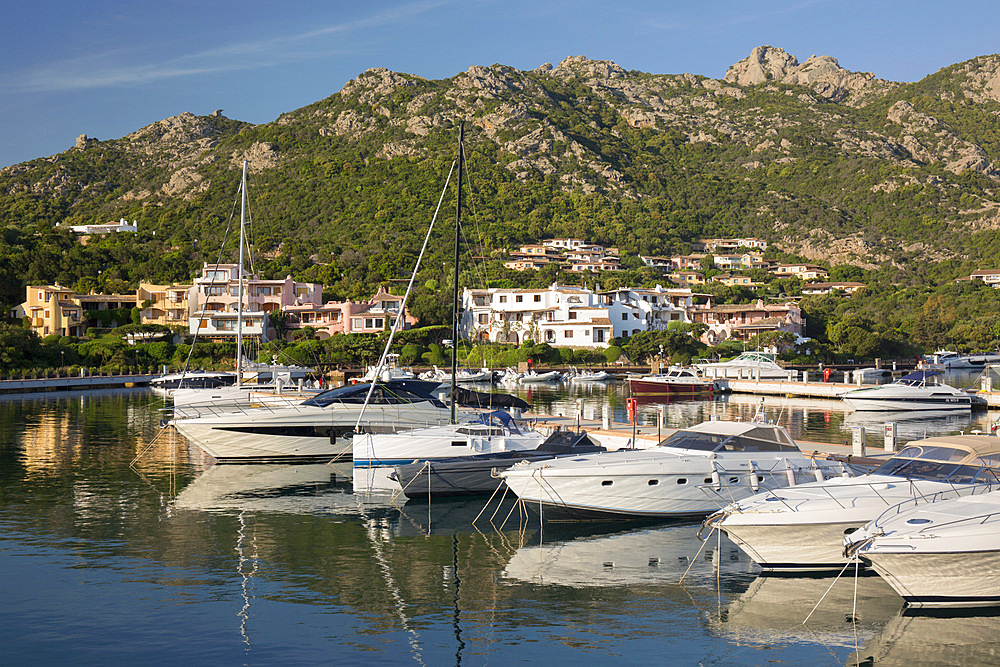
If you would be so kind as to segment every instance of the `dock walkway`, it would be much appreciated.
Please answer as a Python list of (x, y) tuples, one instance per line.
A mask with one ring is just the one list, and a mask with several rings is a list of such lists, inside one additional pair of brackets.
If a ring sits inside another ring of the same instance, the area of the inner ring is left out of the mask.
[(159, 374), (100, 374), (98, 375), (86, 375), (57, 377), (6, 379), (0, 380), (0, 394), (44, 392), (146, 386)]

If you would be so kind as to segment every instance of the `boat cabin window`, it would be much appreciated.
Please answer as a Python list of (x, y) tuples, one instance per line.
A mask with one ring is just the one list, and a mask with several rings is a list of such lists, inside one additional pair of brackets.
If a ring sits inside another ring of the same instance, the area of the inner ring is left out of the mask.
[(715, 451), (720, 448), (728, 436), (723, 435), (679, 430), (661, 442), (658, 446), (663, 447), (670, 447), (708, 451)]
[(468, 435), (480, 437), (499, 436), (505, 435), (504, 429), (499, 427), (477, 426), (471, 427), (459, 427), (456, 429), (458, 433)]
[(921, 459), (930, 459), (938, 461), (949, 461), (956, 462), (964, 460), (971, 453), (967, 450), (938, 445), (921, 445), (909, 444), (892, 458)]
[(977, 458), (974, 463), (995, 468), (1000, 468), (1000, 454), (991, 454), (989, 455), (982, 455)]
[(993, 469), (967, 465), (959, 465), (953, 462), (946, 462), (901, 458), (897, 455), (874, 470), (869, 474), (876, 475), (887, 475), (915, 479), (920, 479), (961, 483), (969, 483), (975, 481), (991, 481), (997, 478), (997, 472)]

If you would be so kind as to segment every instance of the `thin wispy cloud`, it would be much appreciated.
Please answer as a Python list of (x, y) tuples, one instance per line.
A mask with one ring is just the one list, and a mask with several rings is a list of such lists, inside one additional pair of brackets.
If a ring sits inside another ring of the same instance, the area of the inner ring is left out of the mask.
[(158, 62), (139, 64), (121, 64), (127, 57), (120, 50), (40, 65), (7, 75), (0, 79), (0, 89), (22, 93), (61, 92), (153, 83), (163, 80), (264, 67), (324, 57), (343, 52), (342, 48), (334, 48), (322, 39), (338, 34), (346, 36), (397, 23), (451, 4), (455, 0), (439, 0), (407, 4), (357, 20), (311, 29), (307, 31), (263, 40), (241, 41), (193, 53), (180, 55)]
[(819, 5), (830, 4), (830, 0), (802, 0), (802, 1), (784, 5), (779, 5), (767, 10), (766, 5), (759, 10), (746, 14), (730, 16), (726, 22), (729, 25), (737, 25), (762, 21), (776, 17), (796, 13), (813, 7)]

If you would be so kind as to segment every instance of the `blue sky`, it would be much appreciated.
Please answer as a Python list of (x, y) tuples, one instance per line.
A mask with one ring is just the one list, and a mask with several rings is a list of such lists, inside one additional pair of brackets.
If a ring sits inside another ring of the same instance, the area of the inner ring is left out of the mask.
[(403, 0), (358, 2), (297, 0), (274, 2), (99, 0), (75, 3), (51, 0), (7, 4), (0, 30), (0, 127), (0, 167), (69, 149), (80, 133), (102, 139), (118, 138), (152, 122), (186, 111), (204, 115), (220, 107), (228, 117), (260, 124), (338, 91), (346, 82), (367, 68), (381, 66), (430, 78), (447, 78), (472, 66), (500, 63), (526, 70), (573, 55), (612, 60), (627, 69), (670, 74), (689, 72), (717, 78), (758, 44), (779, 45), (803, 61), (811, 55), (832, 55), (846, 68), (897, 81), (914, 81), (945, 66), (980, 55), (1000, 52), (1000, 2), (951, 1), (760, 0), (754, 3), (729, 0), (604, 0)]

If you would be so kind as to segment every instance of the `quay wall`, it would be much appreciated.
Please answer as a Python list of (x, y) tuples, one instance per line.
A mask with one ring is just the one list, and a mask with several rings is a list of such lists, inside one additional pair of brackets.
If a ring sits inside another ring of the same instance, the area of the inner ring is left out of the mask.
[(157, 374), (109, 374), (37, 378), (26, 378), (0, 379), (0, 394), (7, 394), (112, 388), (143, 386), (148, 385), (152, 379), (157, 378)]

